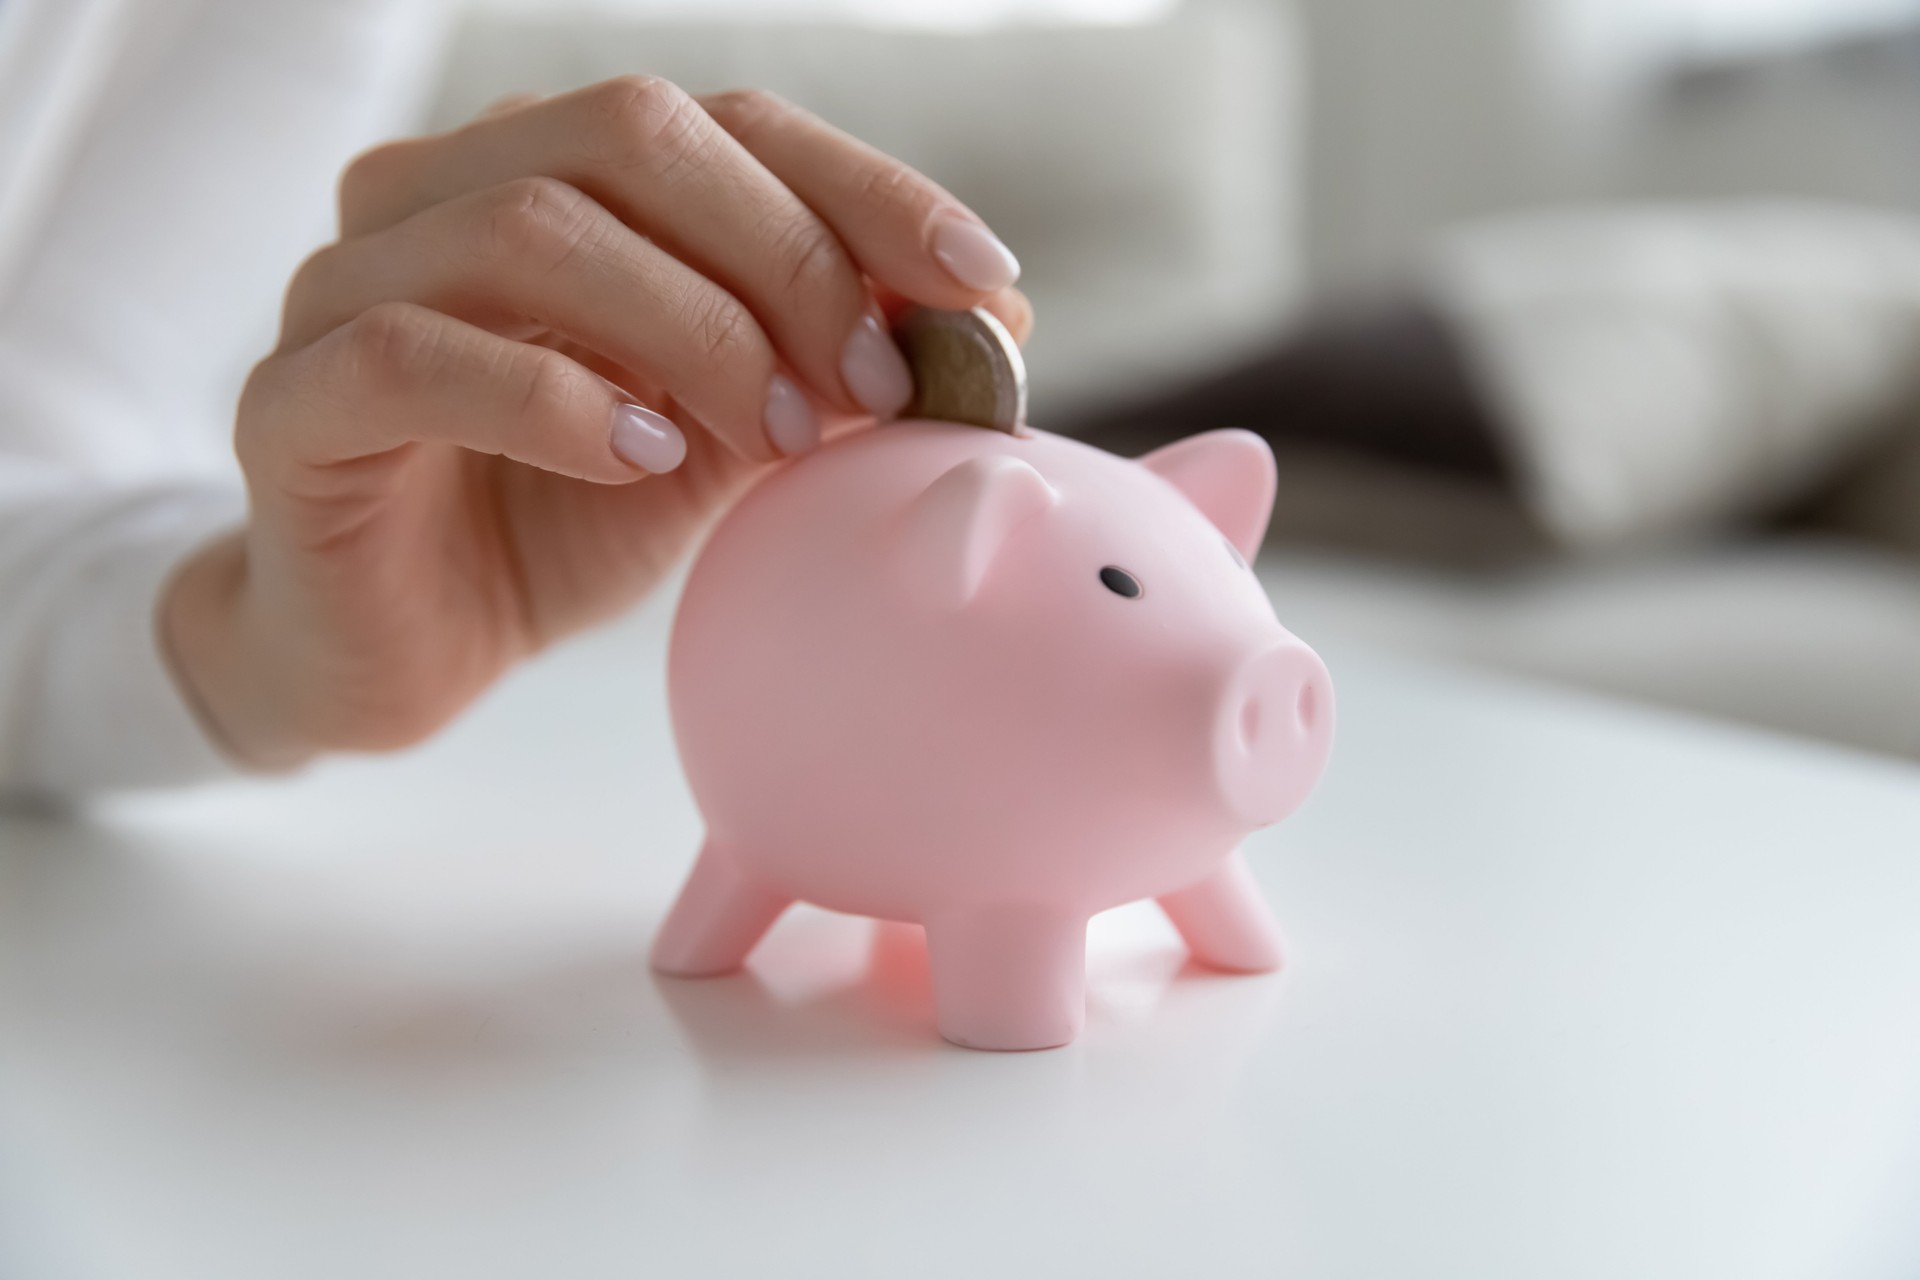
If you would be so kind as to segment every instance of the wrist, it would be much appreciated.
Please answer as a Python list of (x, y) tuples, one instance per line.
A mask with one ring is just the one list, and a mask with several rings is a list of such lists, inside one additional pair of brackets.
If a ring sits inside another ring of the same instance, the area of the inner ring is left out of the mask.
[(237, 766), (259, 772), (290, 771), (320, 753), (299, 730), (280, 693), (284, 682), (274, 675), (281, 667), (267, 650), (249, 607), (245, 534), (235, 531), (206, 545), (182, 562), (164, 587), (157, 609), (156, 628), (161, 652), (182, 697), (212, 743)]

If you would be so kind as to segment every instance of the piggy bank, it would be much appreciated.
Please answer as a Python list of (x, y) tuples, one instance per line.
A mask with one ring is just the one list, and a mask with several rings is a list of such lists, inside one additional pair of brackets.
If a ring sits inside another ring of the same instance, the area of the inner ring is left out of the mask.
[(1334, 710), (1328, 673), (1315, 653), (1281, 626), (1248, 564), (1268, 522), (1275, 486), (1274, 457), (1261, 438), (1244, 431), (1209, 431), (1131, 461), (1058, 435), (903, 421), (838, 442), (769, 474), (716, 528), (692, 569), (671, 635), (669, 690), (676, 744), (707, 829), (704, 846), (651, 951), (656, 970), (689, 978), (733, 971), (791, 902), (924, 926), (939, 1032), (958, 1045), (1007, 1051), (1053, 1047), (1073, 1040), (1084, 1022), (1085, 925), (1096, 912), (1143, 898), (1157, 899), (1198, 962), (1233, 972), (1271, 971), (1282, 958), (1276, 928), (1237, 846), (1247, 833), (1287, 816), (1314, 786), (1329, 749)]

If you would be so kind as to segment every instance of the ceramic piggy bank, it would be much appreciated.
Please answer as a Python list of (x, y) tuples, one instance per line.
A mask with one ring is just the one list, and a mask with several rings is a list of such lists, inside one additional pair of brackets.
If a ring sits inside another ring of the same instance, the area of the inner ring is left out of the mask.
[(1269, 971), (1281, 962), (1276, 928), (1236, 845), (1248, 832), (1286, 817), (1313, 787), (1329, 749), (1334, 709), (1328, 674), (1315, 653), (1281, 626), (1248, 564), (1268, 521), (1276, 482), (1273, 455), (1258, 436), (1233, 430), (1200, 434), (1133, 461), (1048, 433), (907, 421), (885, 426), (825, 448), (770, 475), (717, 528), (691, 572), (672, 635), (669, 680), (674, 732), (708, 838), (652, 949), (657, 970), (687, 977), (732, 972), (790, 902), (925, 926), (939, 1031), (958, 1045), (1031, 1050), (1070, 1042), (1084, 1022), (1085, 925), (1094, 913), (1144, 897), (1157, 899), (1199, 962), (1231, 971)]

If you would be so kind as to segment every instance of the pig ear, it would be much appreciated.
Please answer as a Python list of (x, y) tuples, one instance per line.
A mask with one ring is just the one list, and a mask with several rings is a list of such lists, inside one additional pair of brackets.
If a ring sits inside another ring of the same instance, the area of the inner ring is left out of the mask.
[(902, 548), (910, 587), (939, 607), (956, 609), (973, 599), (1007, 539), (1024, 523), (1052, 507), (1060, 496), (1031, 465), (1017, 458), (997, 455), (973, 458), (946, 471), (917, 498), (910, 509)]
[(1275, 461), (1269, 445), (1259, 436), (1247, 430), (1225, 429), (1205, 432), (1165, 446), (1140, 458), (1138, 463), (1176, 486), (1227, 538), (1250, 561), (1261, 543), (1271, 514), (1277, 480)]

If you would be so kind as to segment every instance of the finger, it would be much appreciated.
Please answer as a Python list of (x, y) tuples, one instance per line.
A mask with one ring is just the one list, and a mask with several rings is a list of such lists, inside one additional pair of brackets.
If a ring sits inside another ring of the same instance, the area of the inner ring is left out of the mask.
[(890, 416), (911, 396), (911, 376), (880, 322), (860, 270), (826, 223), (683, 92), (662, 80), (633, 76), (476, 121), (454, 133), (382, 147), (354, 162), (342, 184), (342, 233), (362, 235), (470, 191), (537, 174), (557, 178), (585, 191), (626, 223), (741, 300), (800, 377), (831, 405)]
[(619, 484), (677, 467), (685, 455), (685, 439), (666, 417), (623, 402), (612, 386), (557, 352), (503, 338), (435, 311), (408, 303), (387, 303), (368, 310), (311, 346), (269, 358), (256, 369), (244, 393), (235, 445), (249, 475), (288, 484), (300, 470), (335, 467), (421, 443), (442, 443), (513, 459), (544, 470), (598, 483)]
[[(987, 297), (979, 305), (992, 313), (1007, 327), (1017, 343), (1024, 345), (1032, 330), (1034, 315), (1030, 301), (1023, 292), (1012, 285)], [(897, 323), (901, 315), (916, 304), (909, 298), (883, 287), (875, 287), (876, 298), (890, 323)]]
[(526, 92), (519, 92), (506, 95), (493, 101), (479, 113), (481, 117), (495, 116), (523, 109), (542, 100), (542, 95)]
[(515, 338), (545, 329), (599, 353), (662, 388), (699, 423), (744, 458), (760, 461), (810, 450), (820, 440), (817, 420), (803, 393), (779, 371), (773, 344), (746, 308), (731, 294), (634, 232), (583, 193), (552, 178), (522, 179), (437, 204), (386, 230), (327, 247), (304, 264), (290, 287), (282, 346), (298, 348), (371, 307), (390, 302), (417, 303)]
[(812, 114), (765, 93), (746, 90), (701, 98), (711, 116), (829, 225), (868, 276), (915, 301), (938, 307), (967, 308), (1011, 284), (1020, 276), (1018, 260), (967, 207), (935, 183), (903, 163), (829, 125)]
[(988, 297), (981, 305), (1003, 322), (1018, 344), (1024, 346), (1032, 332), (1034, 321), (1034, 312), (1030, 301), (1024, 293), (1017, 288), (1007, 287)]

